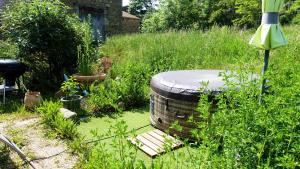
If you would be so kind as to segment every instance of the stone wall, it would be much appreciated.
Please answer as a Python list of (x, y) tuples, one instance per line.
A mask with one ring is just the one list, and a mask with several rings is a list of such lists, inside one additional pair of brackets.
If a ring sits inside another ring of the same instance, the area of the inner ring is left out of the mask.
[(62, 0), (64, 3), (71, 7), (75, 12), (79, 13), (79, 9), (82, 8), (92, 8), (99, 11), (103, 12), (104, 17), (105, 31), (104, 29), (106, 36), (107, 36), (120, 33), (122, 32), (122, 0)]
[(130, 33), (139, 33), (140, 31), (140, 19), (138, 17), (128, 14), (130, 13), (124, 12), (123, 11), (122, 21), (123, 33), (127, 34)]

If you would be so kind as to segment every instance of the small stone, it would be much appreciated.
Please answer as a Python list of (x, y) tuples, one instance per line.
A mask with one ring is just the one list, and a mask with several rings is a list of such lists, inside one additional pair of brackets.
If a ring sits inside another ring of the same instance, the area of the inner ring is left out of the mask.
[(65, 119), (70, 119), (75, 117), (76, 116), (78, 115), (74, 112), (64, 108), (60, 108), (60, 111), (63, 115)]

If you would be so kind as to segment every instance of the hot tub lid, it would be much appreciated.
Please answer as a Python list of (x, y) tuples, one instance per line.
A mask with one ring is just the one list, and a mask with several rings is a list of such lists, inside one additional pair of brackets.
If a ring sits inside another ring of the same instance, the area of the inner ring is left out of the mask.
[(225, 83), (219, 73), (230, 73), (223, 70), (183, 70), (181, 71), (171, 71), (158, 74), (154, 76), (151, 80), (151, 87), (153, 91), (165, 97), (179, 100), (192, 101), (199, 101), (200, 91), (198, 90), (202, 87), (205, 87), (203, 83), (209, 82), (207, 87), (206, 85), (205, 91), (209, 91), (215, 94), (222, 92), (222, 88), (226, 88)]

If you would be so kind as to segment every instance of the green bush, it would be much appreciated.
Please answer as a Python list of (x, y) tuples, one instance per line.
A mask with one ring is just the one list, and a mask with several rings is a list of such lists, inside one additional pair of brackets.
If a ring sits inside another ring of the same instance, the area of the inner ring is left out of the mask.
[(294, 24), (295, 24), (299, 25), (300, 23), (300, 14), (296, 15), (292, 22)]
[(47, 91), (54, 88), (58, 88), (63, 78), (63, 74), (64, 70), (69, 71), (75, 69), (77, 62), (77, 46), (85, 43), (82, 39), (84, 30), (89, 29), (86, 25), (80, 23), (78, 17), (73, 16), (68, 13), (68, 8), (58, 0), (35, 0), (25, 1), (17, 0), (9, 6), (7, 6), (3, 13), (1, 22), (4, 35), (9, 38), (18, 45), (19, 51), (19, 56), (30, 68), (32, 70), (28, 81), (29, 88)]
[[(240, 28), (252, 28), (260, 25), (262, 12), (261, 7), (261, 0), (203, 0), (162, 0), (157, 10), (147, 15), (142, 23), (142, 31), (147, 32), (166, 31), (175, 29), (176, 30), (184, 30), (189, 29), (206, 30), (212, 26), (216, 25), (223, 26), (236, 26)], [(299, 1), (295, 0), (285, 0), (284, 10), (282, 10), (280, 19), (282, 24), (291, 24), (293, 20), (299, 12)]]
[(0, 58), (13, 59), (17, 57), (18, 55), (18, 47), (13, 43), (9, 40), (1, 40), (0, 43)]
[(121, 111), (121, 107), (118, 106), (119, 100), (119, 82), (114, 80), (106, 80), (104, 83), (100, 84), (94, 84), (90, 86), (90, 94), (88, 100), (87, 99), (88, 110), (94, 113), (98, 116), (112, 112), (117, 112)]
[(114, 66), (110, 74), (105, 81), (101, 84), (95, 84), (91, 86), (91, 93), (87, 102), (90, 108), (93, 112), (104, 113), (119, 111), (123, 109), (127, 109), (144, 105), (148, 99), (147, 100), (148, 93), (148, 89), (150, 78), (149, 71), (147, 67), (133, 61), (127, 65), (118, 65)]
[(259, 26), (261, 22), (262, 9), (261, 8), (261, 1), (259, 0), (249, 0), (245, 1), (241, 0), (237, 0), (236, 3), (236, 13), (237, 17), (233, 19), (234, 24), (240, 27), (251, 28)]
[[(300, 126), (299, 120), (300, 90), (300, 77), (298, 73), (299, 69), (299, 60), (293, 63), (284, 62), (286, 66), (273, 66), (269, 71), (267, 76), (270, 88), (268, 92), (270, 93), (263, 96), (264, 104), (260, 105), (258, 101), (259, 89), (260, 83), (252, 83), (245, 85), (241, 85), (241, 89), (238, 91), (232, 88), (218, 98), (218, 110), (211, 116), (208, 115), (208, 111), (205, 111), (205, 100), (201, 100), (199, 107), (203, 121), (210, 121), (210, 123), (201, 123), (198, 125), (202, 131), (194, 131), (200, 133), (199, 137), (202, 141), (201, 147), (207, 154), (205, 163), (207, 167), (236, 168), (296, 168), (300, 167), (300, 161), (299, 148), (300, 142), (299, 138)], [(292, 58), (287, 58), (290, 62)]]

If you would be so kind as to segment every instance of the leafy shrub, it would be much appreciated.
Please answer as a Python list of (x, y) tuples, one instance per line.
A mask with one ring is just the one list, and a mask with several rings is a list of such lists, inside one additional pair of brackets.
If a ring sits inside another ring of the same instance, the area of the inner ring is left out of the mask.
[(206, 164), (208, 168), (212, 164), (228, 168), (278, 168), (282, 167), (287, 168), (295, 168), (299, 167), (299, 143), (298, 134), (300, 129), (299, 118), (300, 93), (299, 88), (300, 76), (294, 72), (295, 68), (283, 68), (286, 70), (276, 70), (270, 71), (268, 76), (270, 88), (269, 94), (263, 96), (264, 100), (264, 105), (260, 105), (258, 101), (259, 89), (260, 83), (251, 83), (247, 85), (243, 85), (239, 91), (231, 89), (218, 98), (218, 110), (212, 115), (210, 120), (208, 119), (209, 115), (204, 106), (206, 99), (200, 101), (199, 110), (201, 110), (203, 121), (209, 120), (211, 123), (200, 123), (199, 126), (202, 130), (199, 135), (202, 141), (201, 148), (205, 149), (208, 154)]
[[(162, 0), (157, 10), (149, 14), (144, 18), (142, 25), (142, 32), (150, 32), (174, 30), (184, 30), (188, 29), (205, 30), (215, 25), (224, 26), (231, 26), (233, 25), (242, 28), (251, 28), (256, 27), (260, 24), (261, 20), (261, 0), (203, 0)], [(284, 24), (290, 24), (299, 12), (299, 1), (295, 0), (285, 0), (284, 10), (281, 13), (280, 21)]]
[(237, 0), (236, 3), (236, 12), (238, 17), (234, 18), (233, 23), (234, 21), (234, 24), (240, 27), (251, 28), (259, 25), (261, 21), (262, 10), (261, 9), (261, 1), (259, 0), (251, 0), (245, 1), (241, 0)]
[(184, 0), (180, 1), (174, 0), (165, 0), (160, 2), (160, 6), (157, 12), (158, 13), (154, 12), (145, 18), (144, 23), (142, 26), (144, 32), (160, 30), (163, 28), (166, 30), (171, 29), (203, 29), (208, 27), (208, 23), (207, 14), (207, 9), (209, 5), (205, 2), (203, 3), (199, 3), (198, 0)]
[(107, 78), (103, 84), (95, 85), (91, 86), (91, 94), (88, 100), (88, 104), (91, 110), (98, 112), (106, 112), (118, 111), (124, 108), (126, 109), (139, 106), (144, 105), (147, 99), (148, 91), (148, 87), (150, 78), (149, 73), (147, 66), (142, 65), (134, 62), (127, 65), (120, 65), (113, 68), (111, 74)]
[[(11, 38), (18, 46), (20, 52), (18, 57), (28, 64), (32, 71), (31, 72), (28, 84), (30, 88), (42, 90), (43, 88), (45, 91), (58, 87), (63, 78), (63, 70), (70, 71), (76, 67), (77, 61), (77, 46), (84, 43), (82, 39), (84, 30), (89, 29), (86, 25), (80, 23), (78, 17), (72, 16), (68, 13), (68, 8), (58, 0), (39, 0), (21, 1), (17, 0), (6, 8), (2, 16), (2, 27), (5, 37)], [(49, 84), (42, 84), (43, 81), (52, 82)]]
[(16, 58), (18, 54), (18, 47), (13, 43), (9, 40), (1, 40), (0, 43), (0, 58), (4, 58), (9, 59)]
[(87, 103), (89, 111), (96, 113), (96, 115), (99, 115), (103, 113), (114, 112), (118, 112), (122, 109), (118, 106), (119, 98), (119, 91), (118, 85), (119, 87), (119, 82), (112, 80), (107, 80), (102, 84), (94, 84), (90, 86), (90, 94)]
[(59, 137), (67, 139), (72, 140), (78, 137), (79, 135), (77, 131), (76, 125), (70, 120), (64, 119), (63, 115), (59, 112), (59, 109), (62, 107), (60, 103), (56, 102), (49, 101), (45, 101), (39, 108), (36, 109), (37, 113), (41, 114), (42, 118), (44, 124), (53, 130)]
[(129, 65), (120, 65), (125, 67), (121, 74), (116, 74), (116, 78), (120, 78), (120, 86), (119, 86), (121, 90), (121, 102), (123, 102), (124, 103), (126, 108), (131, 108), (137, 106), (137, 107), (143, 105), (146, 103), (148, 95), (148, 87), (150, 82), (150, 78), (149, 69), (146, 65), (140, 64), (134, 61), (133, 62), (128, 64)]
[(164, 15), (162, 15), (160, 11), (158, 11), (153, 13), (147, 14), (146, 14), (142, 23), (141, 30), (143, 32), (161, 32), (167, 30), (166, 24), (165, 22)]

